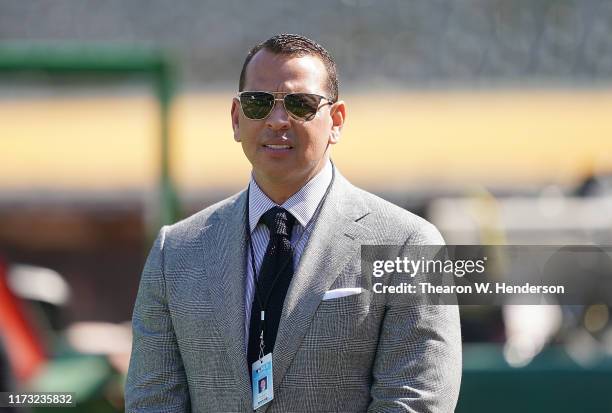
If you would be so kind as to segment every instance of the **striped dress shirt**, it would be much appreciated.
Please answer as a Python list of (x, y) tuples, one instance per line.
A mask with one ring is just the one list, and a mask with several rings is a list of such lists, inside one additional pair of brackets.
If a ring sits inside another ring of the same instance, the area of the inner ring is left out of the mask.
[[(293, 261), (295, 270), (298, 266), (301, 255), (308, 241), (313, 224), (308, 225), (325, 193), (332, 179), (332, 163), (328, 160), (325, 167), (296, 193), (279, 206), (290, 212), (296, 220), (292, 230), (291, 241), (294, 251)], [(268, 228), (259, 220), (264, 213), (277, 205), (260, 189), (252, 176), (249, 185), (249, 226), (255, 259), (255, 265), (258, 277), (270, 237)], [(255, 286), (251, 254), (247, 248), (247, 266), (245, 288), (245, 342), (248, 350), (250, 316), (254, 295)], [(308, 226), (308, 231), (304, 231)]]

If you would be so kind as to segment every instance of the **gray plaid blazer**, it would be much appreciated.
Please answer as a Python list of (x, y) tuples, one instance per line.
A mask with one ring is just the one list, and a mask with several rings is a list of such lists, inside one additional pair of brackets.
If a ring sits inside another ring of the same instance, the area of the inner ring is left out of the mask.
[[(273, 355), (273, 401), (259, 408), (257, 412), (453, 412), (458, 396), (461, 373), (461, 340), (457, 306), (401, 305), (385, 295), (365, 291), (360, 294), (322, 301), (323, 294), (330, 289), (364, 286), (360, 270), (360, 248), (361, 244), (438, 245), (444, 242), (435, 227), (418, 217), (352, 185), (338, 173), (296, 270), (285, 301)], [(244, 324), (244, 299), (246, 255), (245, 220), (246, 192), (244, 191), (161, 231), (145, 264), (133, 314), (133, 345), (125, 392), (127, 412), (252, 412), (252, 398), (245, 349)]]

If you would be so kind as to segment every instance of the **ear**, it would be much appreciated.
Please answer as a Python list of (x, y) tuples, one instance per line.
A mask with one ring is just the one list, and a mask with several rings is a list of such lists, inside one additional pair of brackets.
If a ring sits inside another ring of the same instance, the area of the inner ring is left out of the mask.
[(330, 114), (332, 121), (332, 129), (331, 127), (328, 143), (331, 144), (336, 144), (340, 140), (341, 134), (342, 129), (346, 118), (346, 106), (344, 102), (340, 100), (332, 105), (330, 110)]
[(241, 141), (240, 137), (239, 128), (240, 108), (240, 104), (237, 98), (233, 98), (232, 102), (231, 111), (232, 126), (234, 135), (234, 139), (237, 143)]

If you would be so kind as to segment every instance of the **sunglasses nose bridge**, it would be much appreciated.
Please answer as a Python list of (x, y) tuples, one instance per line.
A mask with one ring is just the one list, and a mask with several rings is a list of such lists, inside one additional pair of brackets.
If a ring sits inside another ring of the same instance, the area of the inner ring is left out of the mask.
[(285, 104), (284, 97), (281, 98), (275, 97), (274, 100), (272, 107), (271, 106), (270, 111), (266, 117), (266, 118), (270, 119), (275, 111), (277, 106), (277, 102), (281, 101), (283, 103), (279, 105), (285, 113), (287, 120), (290, 116), (290, 114), (287, 110)]

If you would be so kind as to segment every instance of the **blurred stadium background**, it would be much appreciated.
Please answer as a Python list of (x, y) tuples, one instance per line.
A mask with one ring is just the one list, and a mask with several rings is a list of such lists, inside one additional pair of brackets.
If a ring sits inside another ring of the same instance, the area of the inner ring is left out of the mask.
[[(141, 269), (153, 235), (164, 221), (193, 213), (245, 187), (250, 167), (232, 138), (229, 111), (243, 59), (250, 46), (278, 32), (302, 33), (326, 45), (339, 64), (342, 97), (348, 104), (347, 126), (333, 156), (341, 171), (353, 182), (435, 222), (449, 243), (532, 244), (611, 243), (612, 235), (612, 2), (603, 0), (433, 0), (312, 0), (308, 3), (179, 1), (84, 2), (0, 1), (0, 388), (78, 391), (81, 411), (122, 411), (122, 380), (129, 351), (129, 320)], [(568, 411), (612, 411), (612, 342), (608, 307), (559, 309), (554, 306), (528, 309), (462, 308), (466, 366), (458, 411)], [(124, 63), (140, 56), (154, 56), (167, 71), (168, 85), (156, 84), (144, 71), (90, 70), (81, 67), (88, 61)], [(60, 56), (71, 56), (72, 71), (49, 70)], [(16, 55), (27, 56), (32, 68), (18, 71), (12, 63)], [(171, 188), (161, 184), (166, 165)], [(164, 103), (168, 103), (168, 124), (162, 123)], [(162, 151), (162, 136), (169, 137), (167, 151)]]

